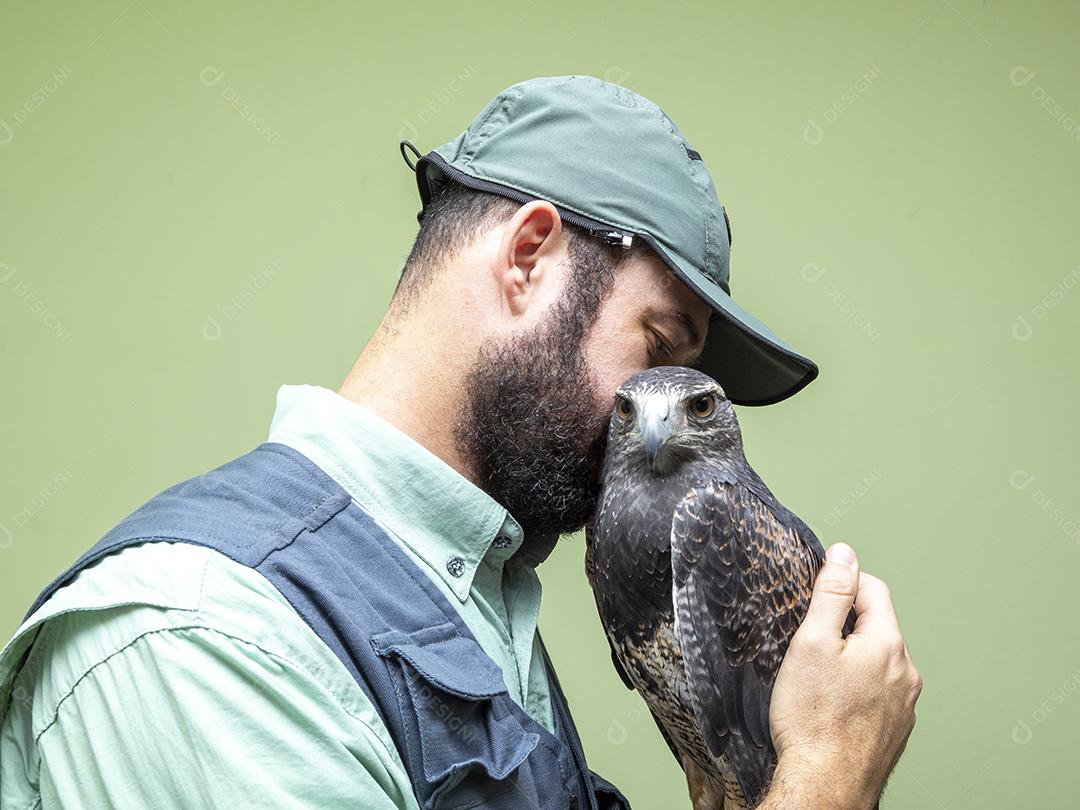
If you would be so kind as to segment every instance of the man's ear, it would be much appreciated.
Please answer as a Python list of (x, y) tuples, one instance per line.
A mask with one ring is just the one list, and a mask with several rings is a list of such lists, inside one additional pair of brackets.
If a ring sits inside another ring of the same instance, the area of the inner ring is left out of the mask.
[(553, 205), (545, 200), (535, 200), (520, 207), (505, 227), (496, 258), (496, 272), (499, 289), (512, 315), (521, 315), (539, 299), (541, 290), (556, 281), (552, 269), (561, 259), (563, 254), (561, 217)]

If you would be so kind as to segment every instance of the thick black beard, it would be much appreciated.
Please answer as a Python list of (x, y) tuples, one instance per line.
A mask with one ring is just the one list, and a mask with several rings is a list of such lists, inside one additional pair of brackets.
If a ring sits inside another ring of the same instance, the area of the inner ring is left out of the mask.
[(581, 313), (581, 301), (569, 296), (552, 306), (552, 311), (537, 328), (492, 347), (484, 347), (466, 381), (467, 396), (455, 426), (455, 438), (466, 457), (474, 463), (482, 488), (509, 511), (524, 529), (527, 548), (530, 538), (547, 538), (580, 530), (595, 511), (611, 405), (596, 396), (596, 383), (589, 371), (583, 349), (584, 339), (596, 313)]

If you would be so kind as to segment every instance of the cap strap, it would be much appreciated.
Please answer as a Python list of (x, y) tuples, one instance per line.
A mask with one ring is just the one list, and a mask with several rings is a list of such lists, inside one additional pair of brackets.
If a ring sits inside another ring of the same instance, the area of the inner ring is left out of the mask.
[(416, 169), (416, 164), (410, 162), (408, 157), (405, 152), (407, 146), (418, 160), (421, 156), (421, 152), (411, 142), (406, 139), (402, 139), (399, 145), (399, 149), (404, 160), (407, 166), (415, 173)]

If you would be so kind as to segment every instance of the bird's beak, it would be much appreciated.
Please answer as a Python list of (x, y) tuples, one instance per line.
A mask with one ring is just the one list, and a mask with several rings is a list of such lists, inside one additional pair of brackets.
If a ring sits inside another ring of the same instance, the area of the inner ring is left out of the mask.
[(646, 411), (643, 415), (642, 435), (647, 459), (651, 467), (655, 467), (657, 457), (662, 447), (673, 434), (667, 421), (668, 411), (665, 403), (663, 410), (653, 409)]

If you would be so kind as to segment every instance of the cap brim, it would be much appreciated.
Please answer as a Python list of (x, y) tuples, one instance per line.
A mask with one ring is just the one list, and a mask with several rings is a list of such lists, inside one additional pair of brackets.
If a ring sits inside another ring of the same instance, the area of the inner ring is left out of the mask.
[(732, 402), (739, 405), (760, 406), (776, 403), (794, 395), (818, 376), (818, 366), (784, 342), (763, 323), (740, 306), (721, 288), (682, 257), (649, 239), (655, 253), (700, 297), (714, 310), (698, 368), (716, 379)]

